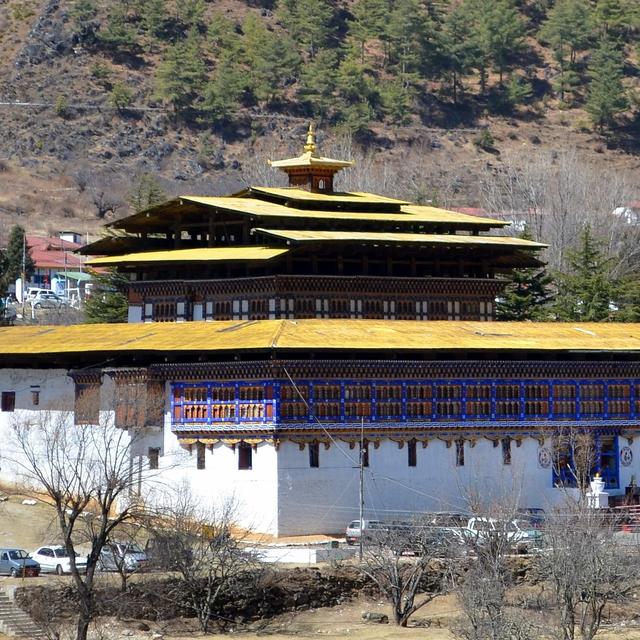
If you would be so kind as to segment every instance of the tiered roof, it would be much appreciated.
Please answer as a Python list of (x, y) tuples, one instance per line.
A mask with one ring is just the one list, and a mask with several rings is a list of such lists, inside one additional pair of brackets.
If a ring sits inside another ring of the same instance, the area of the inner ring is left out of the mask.
[[(330, 246), (410, 246), (419, 251), (433, 249), (474, 249), (491, 250), (497, 259), (507, 257), (508, 266), (538, 265), (531, 253), (547, 246), (515, 238), (481, 235), (507, 225), (504, 221), (415, 204), (402, 200), (365, 192), (337, 192), (333, 190), (333, 174), (353, 163), (323, 157), (317, 154), (314, 134), (310, 127), (303, 155), (270, 163), (289, 174), (290, 186), (285, 188), (251, 187), (227, 196), (210, 197), (185, 195), (107, 225), (116, 237), (104, 238), (84, 248), (82, 253), (107, 255), (92, 262), (96, 265), (132, 266), (161, 261), (180, 263), (227, 260), (260, 261), (283, 255), (293, 245), (299, 251), (313, 243), (325, 249)], [(234, 246), (234, 251), (213, 250)], [(242, 232), (229, 231), (230, 226)]]

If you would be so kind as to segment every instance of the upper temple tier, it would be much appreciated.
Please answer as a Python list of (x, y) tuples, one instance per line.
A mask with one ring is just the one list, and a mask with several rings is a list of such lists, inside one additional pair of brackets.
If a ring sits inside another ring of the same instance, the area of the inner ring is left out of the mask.
[(182, 196), (106, 225), (111, 233), (82, 249), (84, 254), (105, 256), (91, 260), (90, 265), (115, 267), (129, 277), (129, 318), (130, 322), (298, 318), (353, 318), (427, 320), (436, 319), (493, 320), (494, 302), (505, 284), (503, 276), (515, 268), (540, 266), (536, 253), (547, 245), (503, 235), (487, 235), (491, 230), (505, 227), (506, 222), (411, 203), (370, 193), (333, 191), (333, 174), (352, 163), (318, 156), (312, 128), (301, 156), (271, 163), (289, 174), (289, 188), (249, 187), (237, 193), (221, 197)]

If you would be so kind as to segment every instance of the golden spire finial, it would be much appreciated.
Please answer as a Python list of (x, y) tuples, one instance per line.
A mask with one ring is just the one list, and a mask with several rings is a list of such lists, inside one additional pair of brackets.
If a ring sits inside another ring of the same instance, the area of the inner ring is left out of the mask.
[(307, 134), (306, 142), (303, 148), (305, 153), (309, 152), (313, 154), (316, 150), (315, 133), (313, 123), (310, 123), (309, 128)]

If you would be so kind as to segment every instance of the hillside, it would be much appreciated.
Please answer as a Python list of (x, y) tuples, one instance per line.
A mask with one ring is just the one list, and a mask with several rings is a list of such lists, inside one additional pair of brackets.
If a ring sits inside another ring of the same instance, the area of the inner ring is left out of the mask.
[[(17, 221), (33, 232), (52, 232), (64, 228), (94, 234), (104, 219), (128, 214), (130, 197), (142, 175), (153, 174), (166, 194), (230, 192), (248, 182), (276, 181), (264, 160), (298, 150), (309, 119), (319, 124), (321, 151), (353, 156), (360, 163), (343, 184), (447, 205), (487, 205), (483, 181), (506, 163), (515, 170), (568, 151), (603, 175), (625, 175), (626, 184), (640, 185), (637, 92), (638, 25), (633, 11), (620, 23), (589, 21), (592, 38), (576, 52), (564, 101), (559, 96), (557, 54), (539, 35), (553, 3), (530, 0), (517, 2), (518, 32), (503, 46), (502, 63), (460, 62), (460, 46), (447, 45), (447, 16), (460, 3), (370, 0), (285, 1), (205, 0), (4, 0), (0, 5), (0, 237)], [(624, 61), (621, 79), (628, 99), (605, 126), (599, 127), (585, 109), (593, 74), (590, 70), (601, 29), (606, 27)], [(634, 9), (634, 1), (587, 2), (596, 13), (606, 4)], [(376, 11), (387, 5), (392, 8), (388, 29)], [(309, 12), (307, 23), (301, 23), (303, 10)], [(632, 188), (624, 196), (640, 197)]]

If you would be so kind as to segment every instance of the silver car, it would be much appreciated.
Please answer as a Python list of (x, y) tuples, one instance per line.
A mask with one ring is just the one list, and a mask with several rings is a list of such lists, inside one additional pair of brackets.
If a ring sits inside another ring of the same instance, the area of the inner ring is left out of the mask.
[(4, 548), (0, 550), (0, 574), (9, 575), (12, 577), (25, 576), (38, 576), (40, 572), (40, 565), (25, 551), (21, 549), (8, 548)]

